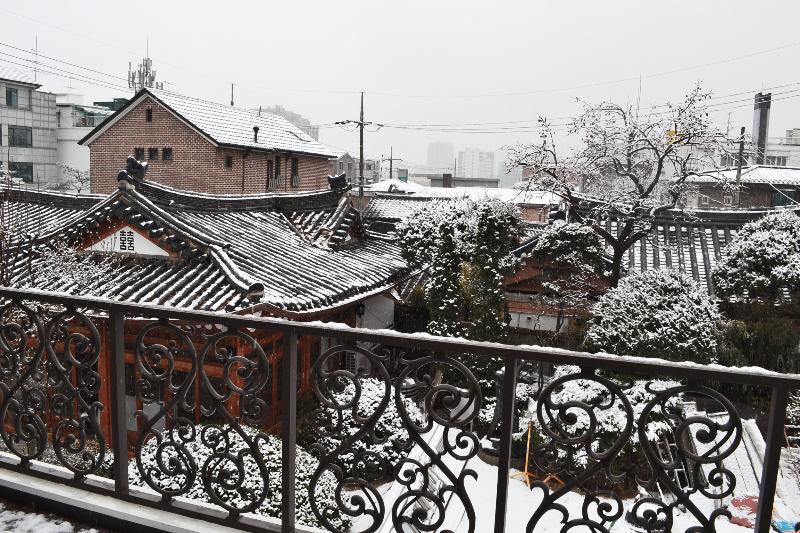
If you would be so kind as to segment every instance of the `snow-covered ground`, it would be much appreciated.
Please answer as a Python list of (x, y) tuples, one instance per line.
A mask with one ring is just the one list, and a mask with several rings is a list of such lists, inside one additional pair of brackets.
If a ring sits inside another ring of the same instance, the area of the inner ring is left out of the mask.
[(0, 501), (0, 532), (29, 533), (98, 533), (97, 529), (77, 526), (58, 516), (29, 511), (4, 501)]

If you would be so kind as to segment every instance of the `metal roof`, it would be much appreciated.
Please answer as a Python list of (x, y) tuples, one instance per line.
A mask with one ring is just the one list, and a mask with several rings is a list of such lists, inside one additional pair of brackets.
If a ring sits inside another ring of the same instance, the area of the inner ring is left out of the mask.
[(0, 80), (6, 80), (14, 82), (33, 86), (35, 88), (41, 87), (41, 84), (36, 83), (33, 77), (12, 67), (0, 65)]

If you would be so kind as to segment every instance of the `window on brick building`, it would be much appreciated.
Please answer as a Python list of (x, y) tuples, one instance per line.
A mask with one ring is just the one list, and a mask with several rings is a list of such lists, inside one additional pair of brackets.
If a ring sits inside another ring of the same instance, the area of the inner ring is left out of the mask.
[(299, 167), (299, 163), (298, 158), (293, 157), (291, 160), (291, 183), (293, 187), (298, 187), (300, 184)]
[(152, 108), (147, 108), (146, 111), (146, 122), (152, 122)]
[(225, 156), (225, 167), (228, 168), (232, 168), (233, 166), (233, 157), (231, 156)]
[(148, 151), (148, 159), (151, 160), (157, 160), (158, 158), (158, 148), (149, 148)]
[(274, 162), (271, 160), (267, 160), (266, 178), (267, 182), (267, 189), (268, 189), (274, 186)]
[(135, 148), (134, 151), (134, 157), (137, 161), (141, 161), (144, 160), (144, 148)]
[(166, 148), (166, 147), (162, 149), (162, 159), (165, 161), (172, 161), (173, 157), (173, 152), (172, 148)]

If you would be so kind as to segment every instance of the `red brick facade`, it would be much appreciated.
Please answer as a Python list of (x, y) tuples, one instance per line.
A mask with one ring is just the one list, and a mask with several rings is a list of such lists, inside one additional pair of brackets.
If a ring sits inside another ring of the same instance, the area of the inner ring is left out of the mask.
[[(158, 103), (147, 97), (89, 144), (90, 158), (91, 192), (110, 193), (116, 189), (117, 175), (125, 166), (126, 159), (138, 148), (144, 149), (144, 160), (148, 162), (147, 179), (175, 188), (209, 193), (232, 194), (264, 192), (268, 190), (291, 192), (302, 190), (328, 189), (329, 161), (323, 157), (296, 156), (216, 147), (211, 142)], [(273, 181), (272, 188), (268, 189), (268, 161), (272, 161), (274, 170), (276, 157), (280, 157), (282, 179)], [(293, 186), (290, 173), (292, 156), (298, 158), (299, 186)], [(172, 148), (172, 160), (164, 160), (164, 148)], [(150, 159), (150, 149), (157, 149), (157, 158)], [(151, 109), (152, 121), (146, 121), (147, 109)], [(226, 167), (226, 157), (232, 157), (231, 168)]]

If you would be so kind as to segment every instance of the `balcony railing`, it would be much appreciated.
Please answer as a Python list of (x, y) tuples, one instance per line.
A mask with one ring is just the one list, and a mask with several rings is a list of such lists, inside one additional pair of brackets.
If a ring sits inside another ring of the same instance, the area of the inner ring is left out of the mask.
[[(738, 480), (725, 462), (743, 442), (743, 423), (733, 403), (719, 389), (719, 383), (762, 387), (771, 391), (766, 448), (758, 487), (757, 532), (770, 531), (788, 393), (800, 385), (800, 376), (534, 347), (520, 347), (274, 319), (190, 311), (0, 288), (0, 375), (3, 450), (0, 467), (147, 506), (250, 531), (472, 531), (503, 532), (513, 519), (517, 531), (579, 530), (606, 531), (621, 519), (642, 531), (670, 531), (677, 512), (699, 531), (716, 531)], [(540, 496), (536, 505), (509, 508), (509, 477), (525, 443), (525, 427), (518, 427), (517, 386), (524, 381), (533, 399), (527, 410), (536, 438), (525, 447), (525, 469), (537, 475), (531, 486)], [(490, 362), (503, 370), (496, 390), (475, 375)], [(597, 402), (562, 394), (569, 383), (598, 391)], [(675, 380), (666, 386), (633, 387), (637, 376)], [(614, 433), (600, 433), (600, 421), (613, 412), (619, 423)], [(480, 417), (490, 396), (496, 403), (491, 424)], [(545, 366), (573, 365), (575, 369), (550, 376)], [(693, 414), (680, 408), (686, 400), (703, 407)]]

